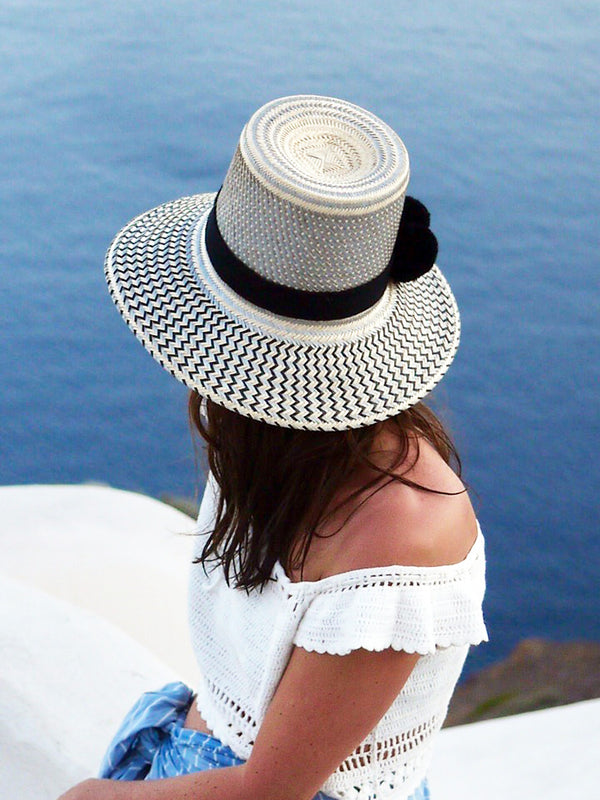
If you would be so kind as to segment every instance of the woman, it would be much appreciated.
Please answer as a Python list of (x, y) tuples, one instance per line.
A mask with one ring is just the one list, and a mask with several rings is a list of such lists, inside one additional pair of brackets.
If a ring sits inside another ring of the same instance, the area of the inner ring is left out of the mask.
[(306, 800), (313, 798), (428, 798), (426, 778), (432, 747), (469, 647), (487, 638), (481, 611), (484, 583), (483, 539), (463, 484), (451, 467), (458, 456), (441, 424), (421, 401), (446, 372), (458, 345), (459, 317), (450, 288), (434, 263), (438, 248), (425, 207), (406, 195), (409, 161), (403, 143), (387, 125), (363, 109), (333, 98), (298, 96), (275, 100), (257, 111), (246, 126), (220, 192), (171, 202), (135, 219), (118, 234), (107, 255), (106, 272), (112, 295), (124, 318), (153, 356), (191, 389), (190, 418), (207, 443), (211, 473), (199, 515), (199, 533), (190, 589), (190, 627), (200, 670), (196, 696), (181, 683), (144, 696), (132, 710), (108, 751), (99, 780), (85, 781), (62, 798)]

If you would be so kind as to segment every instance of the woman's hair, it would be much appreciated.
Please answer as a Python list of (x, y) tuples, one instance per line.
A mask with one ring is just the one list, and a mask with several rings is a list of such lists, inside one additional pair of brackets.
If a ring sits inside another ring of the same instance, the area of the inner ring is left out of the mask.
[[(416, 483), (405, 476), (419, 458), (419, 437), (427, 440), (445, 461), (461, 474), (460, 459), (451, 438), (433, 411), (421, 402), (388, 420), (365, 427), (343, 431), (307, 431), (279, 427), (242, 416), (199, 396), (192, 390), (189, 399), (190, 423), (206, 443), (208, 465), (219, 488), (215, 527), (208, 537), (197, 563), (218, 562), (223, 566), (227, 580), (247, 590), (263, 587), (270, 578), (275, 563), (279, 561), (287, 572), (302, 568), (312, 539), (319, 536), (323, 524), (342, 507), (348, 508), (345, 523), (361, 504), (391, 481), (397, 481), (423, 491), (439, 493), (437, 489)], [(374, 442), (385, 424), (397, 437), (397, 448), (384, 464), (374, 462)], [(373, 478), (339, 502), (339, 493), (356, 469), (364, 466), (372, 471)]]

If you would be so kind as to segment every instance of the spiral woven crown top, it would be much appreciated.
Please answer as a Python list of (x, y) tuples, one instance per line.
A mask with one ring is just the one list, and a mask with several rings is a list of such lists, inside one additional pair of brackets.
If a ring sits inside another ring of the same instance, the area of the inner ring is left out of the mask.
[(242, 131), (240, 147), (246, 162), (256, 177), (278, 195), (292, 197), (303, 206), (319, 211), (358, 208), (364, 211), (391, 200), (405, 191), (408, 178), (408, 155), (402, 142), (394, 131), (374, 115), (355, 105), (331, 98), (301, 95), (274, 100), (256, 111)]
[(310, 291), (338, 291), (351, 288), (380, 274), (389, 262), (398, 229), (409, 172), (408, 153), (397, 134), (373, 114), (351, 103), (327, 97), (301, 95), (274, 100), (257, 110), (245, 127), (219, 196), (217, 218), (223, 237), (236, 256), (262, 277), (284, 286)]

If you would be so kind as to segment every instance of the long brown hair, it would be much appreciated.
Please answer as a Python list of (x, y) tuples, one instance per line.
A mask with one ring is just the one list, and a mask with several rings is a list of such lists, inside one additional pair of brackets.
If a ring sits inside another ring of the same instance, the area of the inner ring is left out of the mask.
[[(451, 438), (433, 411), (421, 402), (385, 422), (346, 431), (307, 431), (279, 427), (245, 417), (200, 397), (192, 391), (189, 398), (189, 416), (192, 427), (206, 443), (208, 465), (219, 488), (216, 523), (197, 561), (204, 563), (214, 559), (223, 566), (227, 580), (247, 590), (264, 587), (277, 561), (288, 571), (302, 567), (311, 542), (325, 521), (342, 506), (349, 505), (348, 519), (363, 502), (391, 481), (398, 481), (423, 491), (439, 491), (412, 481), (405, 475), (419, 458), (419, 438), (425, 438), (460, 477), (460, 459)], [(398, 441), (398, 448), (387, 464), (374, 463), (373, 445), (384, 424), (390, 425)], [(372, 469), (375, 477), (332, 508), (332, 501), (360, 466)], [(371, 493), (358, 504), (351, 502), (370, 489)]]

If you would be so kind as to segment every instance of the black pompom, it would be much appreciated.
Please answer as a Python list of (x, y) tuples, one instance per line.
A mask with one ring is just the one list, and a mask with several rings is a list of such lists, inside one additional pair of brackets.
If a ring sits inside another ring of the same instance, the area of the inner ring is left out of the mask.
[(390, 265), (390, 273), (391, 279), (397, 282), (408, 282), (414, 280), (429, 271), (435, 262), (438, 251), (437, 239), (429, 227), (430, 217), (428, 210), (421, 202), (407, 195), (405, 202), (397, 238)]
[(406, 195), (403, 209), (402, 222), (418, 224), (428, 228), (430, 225), (430, 213), (424, 204), (415, 198)]

